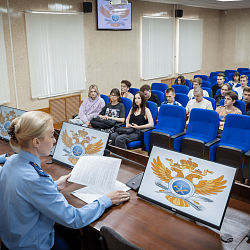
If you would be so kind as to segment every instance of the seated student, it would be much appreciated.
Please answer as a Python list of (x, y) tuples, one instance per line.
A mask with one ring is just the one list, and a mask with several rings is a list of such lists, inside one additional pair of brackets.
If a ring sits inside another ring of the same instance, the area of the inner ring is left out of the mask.
[(224, 83), (222, 87), (221, 88), (221, 94), (219, 95), (217, 95), (213, 98), (215, 99), (215, 103), (216, 107), (220, 106), (220, 101), (225, 98), (225, 93), (231, 90), (231, 86), (227, 83)]
[(238, 83), (239, 85), (240, 83), (240, 76), (239, 72), (234, 72), (232, 78), (234, 80), (229, 81), (228, 83), (232, 84), (233, 88), (234, 91), (235, 89)]
[(221, 89), (222, 85), (223, 85), (225, 80), (225, 76), (224, 73), (218, 73), (217, 76), (217, 84), (213, 85), (211, 89), (212, 89), (213, 95), (214, 98), (216, 95), (217, 90), (220, 89)]
[[(121, 102), (120, 92), (119, 89), (115, 88), (113, 88), (110, 93), (110, 96), (111, 102), (107, 103), (103, 108), (99, 114), (99, 117), (103, 120), (114, 120), (118, 122), (124, 123), (126, 114), (124, 105)], [(106, 132), (113, 133), (115, 129), (113, 126), (112, 128), (108, 129), (101, 129), (101, 130)]]
[(224, 127), (225, 119), (227, 114), (242, 114), (241, 110), (234, 106), (233, 105), (238, 98), (237, 94), (232, 91), (229, 91), (225, 93), (225, 101), (224, 106), (221, 106), (217, 107), (215, 111), (219, 114), (219, 120), (220, 120), (218, 133), (217, 136), (218, 137), (220, 138)]
[(175, 84), (179, 85), (183, 85), (186, 86), (186, 81), (184, 77), (182, 76), (178, 76), (177, 80)]
[(95, 117), (97, 117), (100, 112), (105, 105), (105, 103), (103, 99), (98, 95), (100, 95), (99, 92), (97, 85), (91, 85), (89, 88), (88, 97), (82, 103), (79, 109), (78, 117), (77, 115), (74, 119), (70, 119), (69, 122), (75, 124), (85, 126), (90, 126), (90, 120)]
[(130, 99), (132, 102), (134, 97), (132, 93), (128, 92), (129, 88), (131, 87), (131, 83), (130, 82), (126, 80), (122, 80), (121, 83), (121, 97), (124, 97)]
[(140, 91), (144, 94), (144, 98), (145, 97), (147, 101), (151, 101), (156, 103), (158, 107), (161, 105), (159, 99), (157, 95), (153, 93), (151, 93), (151, 89), (150, 85), (144, 84), (146, 85), (143, 85), (140, 89)]
[(162, 102), (162, 104), (169, 104), (173, 105), (182, 106), (179, 102), (175, 101), (175, 92), (174, 88), (169, 88), (167, 89), (166, 90), (166, 95), (167, 101)]
[(112, 136), (112, 144), (118, 147), (125, 149), (127, 149), (127, 145), (126, 144), (130, 142), (139, 140), (140, 138), (140, 129), (150, 128), (154, 126), (154, 122), (150, 111), (146, 106), (147, 102), (142, 92), (137, 92), (134, 97), (133, 104), (131, 109), (126, 119), (126, 128), (134, 128), (134, 132), (130, 134), (123, 134), (119, 135), (116, 131)]
[(241, 86), (236, 88), (235, 87), (235, 91), (237, 91), (238, 95), (238, 99), (240, 100), (242, 99), (243, 89), (247, 86), (248, 80), (248, 76), (244, 75), (241, 75), (240, 78), (240, 82)]
[(198, 87), (194, 89), (194, 98), (196, 99), (192, 99), (187, 103), (186, 110), (187, 118), (188, 118), (187, 123), (188, 125), (189, 117), (190, 113), (193, 108), (197, 108), (213, 110), (213, 108), (211, 102), (203, 98), (203, 90), (199, 87)]
[(243, 96), (242, 101), (244, 101), (246, 105), (246, 115), (250, 115), (250, 86), (249, 88), (248, 86), (244, 88), (243, 91)]
[[(189, 99), (191, 100), (194, 96), (194, 90), (199, 87), (201, 87), (202, 81), (202, 79), (198, 77), (194, 79), (193, 80), (193, 89), (190, 90), (188, 94)], [(207, 91), (205, 90), (203, 90), (203, 96), (205, 97), (209, 97), (209, 95)]]
[[(53, 119), (49, 114), (39, 111), (31, 111), (25, 113), (20, 117), (14, 119), (11, 124), (9, 130), (11, 135), (10, 144), (15, 151), (20, 153), (11, 156), (6, 162), (0, 173), (0, 232), (2, 243), (2, 249), (22, 249), (39, 250), (43, 249), (66, 250), (72, 249), (76, 250), (81, 249), (81, 243), (78, 237), (79, 233), (78, 229), (90, 224), (97, 219), (104, 213), (105, 209), (112, 205), (129, 199), (129, 194), (123, 191), (114, 191), (80, 208), (76, 208), (69, 204), (63, 195), (59, 192), (67, 186), (67, 181), (71, 174), (60, 177), (57, 181), (53, 181), (52, 177), (42, 170), (40, 157), (48, 155), (55, 141), (53, 123)], [(56, 222), (61, 225), (55, 225)]]

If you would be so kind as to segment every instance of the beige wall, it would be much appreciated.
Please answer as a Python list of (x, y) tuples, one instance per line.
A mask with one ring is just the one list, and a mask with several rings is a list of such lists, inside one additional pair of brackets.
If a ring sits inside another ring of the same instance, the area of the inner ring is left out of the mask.
[[(169, 16), (173, 16), (174, 5), (145, 2), (132, 0), (132, 31), (98, 31), (96, 21), (96, 1), (92, 0), (93, 6), (93, 12), (84, 14), (85, 57), (86, 63), (86, 89), (90, 85), (94, 83), (98, 85), (101, 93), (108, 94), (112, 87), (120, 87), (120, 80), (127, 79), (131, 81), (134, 87), (139, 87), (145, 83), (159, 82), (161, 79), (147, 81), (143, 81), (140, 76), (140, 33), (141, 19), (142, 15), (163, 12), (167, 12)], [(246, 20), (249, 20), (250, 10), (244, 10), (244, 15), (238, 14), (242, 11), (228, 11), (227, 16), (222, 11), (191, 7), (179, 6), (184, 12), (184, 17), (203, 18), (203, 50), (202, 71), (184, 75), (188, 78), (192, 78), (195, 73), (209, 74), (211, 71), (222, 70), (228, 68), (237, 68), (238, 65), (243, 66), (248, 66), (249, 58), (249, 43), (248, 34), (245, 34), (242, 41), (242, 34), (236, 33), (249, 29), (244, 24)], [(27, 47), (25, 28), (24, 10), (49, 10), (48, 5), (51, 1), (40, 0), (0, 0), (0, 8), (7, 8), (7, 1), (9, 2), (14, 59), (16, 84), (18, 105), (19, 109), (30, 110), (48, 107), (49, 103), (48, 98), (40, 100), (31, 98), (31, 93), (29, 71)], [(3, 14), (8, 71), (11, 94), (11, 102), (5, 105), (17, 108), (15, 85), (13, 70), (13, 62), (11, 52), (11, 44), (8, 14)], [(72, 11), (82, 11), (82, 1), (76, 0), (61, 0), (60, 3), (65, 4), (69, 4), (73, 6)], [(240, 57), (236, 51), (235, 46), (242, 48), (241, 51), (246, 47), (247, 55), (241, 52)], [(87, 92), (85, 89), (82, 93), (82, 99), (87, 98)], [(232, 31), (232, 26), (235, 31)]]

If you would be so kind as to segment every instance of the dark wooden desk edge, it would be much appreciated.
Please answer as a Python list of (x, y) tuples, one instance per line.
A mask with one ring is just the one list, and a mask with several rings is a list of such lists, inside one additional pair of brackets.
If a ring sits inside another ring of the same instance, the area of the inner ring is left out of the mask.
[[(139, 163), (146, 166), (149, 158), (150, 157), (140, 154), (130, 151), (126, 150), (110, 145), (109, 146), (109, 150), (114, 153), (122, 156), (129, 159)], [(239, 183), (235, 182), (232, 189), (231, 198), (245, 202), (250, 204), (250, 187), (246, 185)]]

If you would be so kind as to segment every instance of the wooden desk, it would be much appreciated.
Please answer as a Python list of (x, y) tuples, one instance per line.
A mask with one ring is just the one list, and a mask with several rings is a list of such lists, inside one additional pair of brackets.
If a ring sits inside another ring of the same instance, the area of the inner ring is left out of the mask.
[[(142, 248), (151, 250), (160, 249), (214, 249), (234, 249), (243, 239), (239, 249), (249, 249), (250, 244), (243, 240), (245, 236), (250, 228), (250, 204), (248, 203), (231, 198), (223, 224), (221, 231), (223, 233), (229, 233), (234, 236), (234, 241), (230, 243), (223, 243), (220, 239), (220, 235), (216, 230), (212, 230), (177, 216), (166, 210), (149, 203), (137, 197), (136, 192), (130, 189), (130, 200), (119, 206), (114, 206), (106, 210), (104, 214), (96, 221), (89, 226), (96, 235), (98, 240), (99, 233), (99, 229), (104, 225), (111, 227), (126, 239)], [(118, 181), (126, 182), (135, 175), (143, 171), (142, 167), (123, 161), (118, 176)], [(44, 171), (52, 175), (55, 180), (61, 176), (70, 172), (70, 170), (62, 166), (55, 164), (46, 164), (46, 161), (51, 160), (51, 157), (41, 157), (41, 164)], [(83, 186), (76, 184), (71, 184), (62, 192), (70, 204), (78, 208), (86, 204), (69, 193)], [(0, 153), (6, 152), (11, 155), (12, 151), (6, 142), (0, 140)], [(133, 157), (138, 160), (141, 156), (132, 153)], [(126, 153), (126, 157), (131, 154), (120, 150), (121, 154)], [(89, 249), (98, 249), (97, 247), (93, 248), (89, 247)], [(112, 148), (118, 153), (118, 149)], [(142, 158), (144, 162), (148, 158)]]

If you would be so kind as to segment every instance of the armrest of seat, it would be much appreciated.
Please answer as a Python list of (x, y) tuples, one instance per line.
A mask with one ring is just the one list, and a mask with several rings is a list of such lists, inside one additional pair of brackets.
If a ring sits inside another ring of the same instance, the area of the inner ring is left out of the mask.
[(247, 180), (248, 178), (247, 185), (250, 185), (249, 167), (250, 154), (250, 150), (246, 152), (244, 156), (244, 161), (243, 168), (244, 176)]
[(154, 145), (157, 146), (164, 148), (169, 149), (170, 143), (169, 145), (170, 135), (168, 134), (163, 132), (153, 131), (150, 135), (150, 136), (151, 145), (150, 152), (151, 150)]
[(181, 148), (181, 152), (186, 154), (201, 158), (202, 160), (204, 156), (204, 148), (205, 142), (201, 140), (194, 138), (193, 138), (186, 137), (182, 139)]
[(141, 138), (141, 142), (142, 150), (146, 151), (146, 147), (144, 141), (144, 133), (145, 133), (154, 129), (156, 128), (154, 127), (150, 127), (152, 128), (141, 129), (140, 133), (141, 131), (141, 136), (140, 134)]
[(170, 149), (174, 151), (180, 152), (181, 146), (182, 137), (187, 133), (185, 132), (182, 132), (178, 133), (170, 137)]
[(243, 169), (244, 151), (240, 149), (234, 147), (222, 145), (220, 145), (217, 147), (216, 154), (216, 162), (217, 162), (230, 166), (238, 168), (238, 171), (236, 176), (236, 180), (240, 181), (242, 183), (244, 182)]
[(210, 148), (211, 146), (215, 145), (215, 144), (220, 142), (220, 138), (215, 138), (215, 139), (205, 144), (204, 153), (204, 159), (209, 160)]

